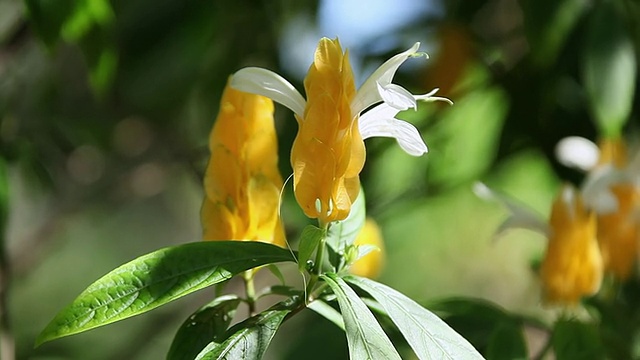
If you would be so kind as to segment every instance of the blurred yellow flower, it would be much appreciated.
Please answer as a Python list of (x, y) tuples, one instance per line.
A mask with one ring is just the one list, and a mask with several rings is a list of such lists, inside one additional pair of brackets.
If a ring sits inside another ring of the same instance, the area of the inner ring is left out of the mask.
[[(598, 238), (604, 262), (605, 270), (611, 273), (617, 278), (624, 281), (631, 275), (638, 256), (638, 247), (640, 232), (640, 222), (638, 218), (638, 210), (640, 206), (640, 193), (637, 185), (630, 181), (620, 181), (610, 185), (609, 189), (617, 201), (617, 209), (613, 212), (598, 215)], [(626, 144), (619, 138), (608, 138), (600, 141), (598, 145), (600, 150), (599, 165), (604, 166), (609, 165), (620, 171), (624, 171), (628, 164)]]
[(576, 305), (582, 297), (593, 295), (599, 290), (602, 280), (603, 264), (596, 236), (596, 218), (594, 213), (585, 209), (584, 205), (579, 193), (571, 186), (565, 185), (553, 205), (550, 218), (550, 234), (546, 253), (541, 266), (540, 273), (543, 284), (544, 297), (547, 302), (571, 305)]
[(638, 211), (640, 207), (640, 189), (638, 185), (638, 173), (637, 164), (633, 164), (628, 160), (626, 144), (623, 139), (616, 137), (602, 139), (597, 145), (587, 139), (579, 137), (564, 138), (558, 145), (557, 150), (559, 160), (566, 165), (586, 171), (587, 175), (583, 189), (587, 206), (595, 210), (597, 217), (597, 235), (603, 259), (605, 271), (622, 281), (627, 280), (634, 270), (638, 255), (640, 236), (640, 220)]
[(603, 271), (603, 262), (596, 236), (596, 216), (594, 212), (587, 209), (580, 194), (573, 186), (567, 185), (563, 186), (559, 195), (553, 203), (549, 222), (545, 223), (539, 214), (503, 195), (496, 193), (481, 183), (477, 183), (474, 187), (476, 194), (482, 198), (498, 200), (509, 209), (510, 215), (498, 229), (497, 235), (501, 235), (507, 230), (515, 228), (523, 228), (539, 232), (548, 238), (548, 244), (540, 269), (544, 300), (548, 303), (571, 306), (577, 305), (582, 297), (593, 295), (599, 290), (602, 281)]
[(210, 135), (209, 144), (211, 155), (204, 179), (205, 197), (201, 212), (204, 240), (257, 240), (284, 246), (284, 232), (278, 215), (279, 195), (283, 182), (278, 170), (277, 142), (273, 117), (274, 106), (272, 101), (266, 97), (242, 92), (232, 88), (227, 84), (222, 97), (219, 113)]
[(250, 67), (239, 70), (234, 76), (231, 86), (240, 90), (267, 96), (289, 108), (295, 113), (299, 128), (291, 154), (295, 197), (306, 215), (311, 218), (317, 218), (323, 224), (345, 219), (348, 215), (352, 205), (359, 193), (359, 174), (363, 167), (365, 159), (364, 139), (375, 136), (393, 137), (408, 154), (418, 156), (427, 152), (426, 145), (413, 125), (395, 118), (398, 112), (417, 107), (417, 101), (450, 100), (433, 96), (436, 90), (422, 95), (414, 95), (402, 87), (391, 82), (398, 67), (410, 57), (419, 56), (417, 43), (408, 50), (393, 57), (383, 64), (356, 90), (348, 53), (343, 51), (338, 39), (321, 38), (315, 53), (314, 60), (304, 81), (307, 100), (286, 80), (277, 74), (266, 69)]
[(384, 245), (381, 230), (375, 221), (371, 218), (367, 218), (366, 222), (355, 240), (354, 245), (358, 246), (365, 245), (370, 245), (376, 247), (376, 248), (355, 261), (349, 268), (349, 272), (355, 275), (374, 279), (378, 277), (384, 265)]

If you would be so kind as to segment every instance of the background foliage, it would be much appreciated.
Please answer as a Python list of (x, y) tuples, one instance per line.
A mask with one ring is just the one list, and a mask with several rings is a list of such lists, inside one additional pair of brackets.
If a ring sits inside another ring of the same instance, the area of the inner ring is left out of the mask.
[[(241, 1), (3, 0), (0, 5), (0, 197), (5, 247), (0, 279), (19, 358), (40, 358), (153, 359), (163, 357), (180, 322), (204, 303), (205, 294), (189, 297), (144, 316), (33, 348), (35, 337), (57, 311), (94, 280), (116, 266), (154, 249), (200, 239), (199, 210), (202, 194), (201, 180), (207, 157), (206, 141), (227, 76), (244, 65), (258, 65), (288, 76), (299, 88), (319, 36), (339, 37), (352, 54), (360, 82), (379, 61), (419, 40), (432, 59), (409, 62), (397, 81), (417, 93), (440, 87), (439, 94), (453, 99), (455, 106), (427, 106), (405, 116), (420, 128), (431, 152), (423, 158), (408, 158), (390, 139), (370, 139), (363, 177), (369, 214), (379, 221), (386, 240), (387, 262), (381, 280), (424, 304), (446, 296), (467, 296), (488, 300), (487, 307), (502, 315), (488, 318), (461, 317), (461, 330), (489, 322), (492, 330), (477, 340), (493, 358), (510, 358), (493, 345), (524, 323), (528, 353), (536, 354), (550, 335), (534, 322), (510, 316), (511, 312), (542, 319), (552, 318), (554, 312), (540, 306), (538, 279), (529, 265), (542, 254), (545, 239), (522, 231), (494, 244), (490, 235), (506, 214), (499, 208), (476, 199), (469, 188), (473, 180), (484, 179), (546, 214), (561, 178), (579, 182), (581, 174), (558, 166), (552, 151), (558, 140), (571, 134), (594, 138), (628, 120), (624, 135), (636, 139), (640, 99), (636, 64), (628, 61), (630, 53), (640, 58), (640, 5), (637, 1), (517, 0), (371, 2), (370, 8), (357, 8), (358, 1)], [(346, 355), (346, 342), (339, 329), (314, 314), (287, 322), (267, 354), (271, 359), (297, 358), (313, 349), (318, 358), (338, 358)], [(277, 111), (281, 153), (287, 153), (297, 128), (289, 111)], [(552, 337), (560, 350), (568, 334), (579, 334), (585, 343), (592, 345), (593, 330), (567, 320)], [(298, 234), (307, 222), (288, 193), (283, 210), (292, 234)], [(441, 305), (443, 312), (486, 314), (485, 307), (467, 309), (465, 301)], [(283, 175), (292, 173), (285, 154), (280, 162)], [(518, 355), (523, 341), (511, 340)], [(311, 322), (303, 334), (297, 328)]]

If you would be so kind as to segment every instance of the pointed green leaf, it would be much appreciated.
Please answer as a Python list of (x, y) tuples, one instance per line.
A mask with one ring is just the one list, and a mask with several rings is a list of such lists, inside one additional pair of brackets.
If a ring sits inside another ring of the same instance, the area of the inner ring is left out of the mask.
[(344, 220), (332, 223), (328, 230), (327, 237), (327, 244), (332, 247), (335, 252), (341, 254), (345, 251), (346, 247), (353, 244), (357, 236), (364, 225), (366, 218), (366, 201), (364, 191), (361, 187), (358, 197), (352, 205), (351, 210), (347, 218)]
[(58, 338), (78, 333), (146, 312), (195, 291), (224, 281), (239, 273), (255, 267), (276, 262), (295, 261), (291, 252), (274, 245), (258, 242), (224, 241), (203, 241), (165, 248), (140, 257), (112, 271), (91, 285), (53, 319), (37, 338), (36, 345)]
[(482, 357), (471, 344), (434, 314), (401, 293), (387, 286), (369, 279), (353, 276), (346, 276), (345, 280), (359, 287), (370, 294), (385, 310), (388, 315), (401, 332), (418, 357), (422, 359), (482, 359)]
[(216, 299), (203, 307), (194, 313), (182, 324), (174, 338), (167, 356), (167, 360), (192, 360), (211, 342), (222, 342), (225, 338), (227, 329), (234, 316), (241, 299), (234, 295), (226, 295)]
[(222, 343), (212, 342), (208, 345), (197, 355), (196, 360), (214, 360), (231, 359), (258, 360), (262, 358), (275, 334), (285, 317), (292, 311), (294, 307), (281, 303), (268, 310), (237, 324), (227, 331), (228, 336)]
[(587, 34), (587, 40), (585, 46), (583, 73), (584, 83), (597, 124), (603, 136), (618, 136), (629, 117), (634, 97), (637, 70), (636, 53), (622, 17), (616, 10), (614, 2), (600, 2), (594, 9)]
[(333, 273), (322, 275), (322, 279), (330, 286), (337, 298), (344, 320), (350, 356), (350, 359), (357, 360), (370, 359), (374, 360), (379, 359), (401, 359), (390, 340), (382, 329), (380, 325), (361, 299), (340, 277)]
[(298, 264), (300, 271), (304, 271), (306, 267), (306, 262), (310, 259), (317, 247), (320, 241), (326, 234), (324, 230), (312, 225), (307, 225), (303, 230), (301, 235), (298, 252)]

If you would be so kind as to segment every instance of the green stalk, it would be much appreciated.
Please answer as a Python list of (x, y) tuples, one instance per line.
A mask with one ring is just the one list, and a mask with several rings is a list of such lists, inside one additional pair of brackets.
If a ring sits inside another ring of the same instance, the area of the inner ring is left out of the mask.
[(245, 285), (246, 301), (249, 308), (249, 317), (254, 316), (256, 312), (256, 306), (255, 299), (256, 301), (254, 282), (253, 283), (254, 273), (254, 269), (251, 269), (244, 272), (243, 277)]

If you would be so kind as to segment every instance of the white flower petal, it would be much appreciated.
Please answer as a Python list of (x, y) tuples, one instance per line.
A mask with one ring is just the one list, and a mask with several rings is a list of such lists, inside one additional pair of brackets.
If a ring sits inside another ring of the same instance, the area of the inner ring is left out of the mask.
[(483, 199), (496, 201), (506, 207), (510, 214), (508, 218), (500, 225), (495, 234), (495, 238), (502, 236), (506, 231), (518, 228), (531, 230), (537, 232), (546, 236), (550, 236), (550, 229), (548, 224), (543, 217), (532, 209), (503, 194), (498, 193), (494, 191), (481, 182), (476, 182), (473, 186), (473, 190), (476, 195)]
[(394, 118), (399, 111), (386, 103), (382, 103), (363, 114), (359, 120), (359, 130), (363, 139), (374, 137), (390, 137), (395, 138), (402, 149), (410, 155), (415, 156), (420, 156), (428, 152), (428, 149), (415, 126), (405, 121)]
[(600, 154), (600, 152), (596, 144), (589, 140), (588, 139), (576, 136), (572, 136), (562, 139), (556, 146), (555, 151), (556, 157), (561, 164), (568, 167), (581, 170), (586, 172), (594, 168), (597, 164)]
[(619, 206), (618, 201), (611, 188), (615, 183), (631, 182), (632, 178), (626, 173), (617, 169), (610, 164), (595, 169), (589, 173), (582, 186), (581, 192), (585, 203), (589, 209), (593, 209), (598, 215), (604, 215), (616, 212)]
[(444, 97), (437, 97), (433, 96), (439, 89), (440, 88), (436, 88), (434, 89), (428, 93), (420, 95), (413, 95), (416, 100), (425, 101), (443, 101), (448, 103), (453, 106), (453, 102), (449, 99)]
[(292, 110), (297, 115), (302, 118), (306, 104), (304, 97), (296, 90), (294, 86), (281, 76), (269, 70), (256, 67), (248, 67), (239, 70), (233, 75), (230, 86), (237, 90), (260, 95), (268, 97)]
[(384, 86), (376, 82), (380, 97), (384, 100), (383, 101), (392, 107), (399, 110), (406, 110), (410, 108), (417, 110), (417, 103), (414, 95), (400, 85), (392, 84), (388, 84)]
[(370, 106), (382, 100), (378, 91), (378, 84), (384, 87), (389, 84), (390, 84), (399, 66), (411, 56), (415, 54), (421, 44), (417, 41), (411, 48), (401, 53), (394, 56), (381, 65), (363, 84), (358, 91), (351, 104), (351, 108), (352, 114), (358, 114)]

